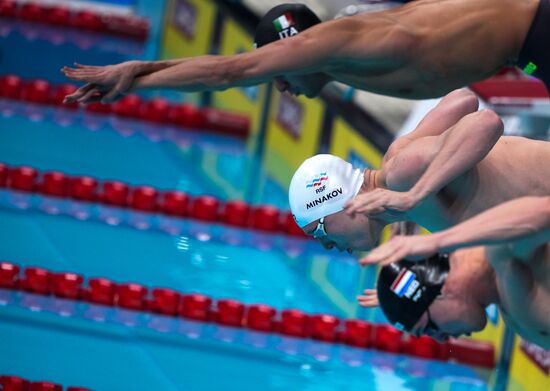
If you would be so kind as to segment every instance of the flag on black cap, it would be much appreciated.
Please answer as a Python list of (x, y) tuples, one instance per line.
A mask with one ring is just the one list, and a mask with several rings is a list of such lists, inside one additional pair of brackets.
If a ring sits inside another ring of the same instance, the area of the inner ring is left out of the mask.
[(254, 43), (255, 47), (260, 47), (277, 40), (287, 38), (293, 36), (306, 29), (321, 22), (315, 13), (303, 4), (281, 4), (271, 9), (260, 21), (256, 29)]

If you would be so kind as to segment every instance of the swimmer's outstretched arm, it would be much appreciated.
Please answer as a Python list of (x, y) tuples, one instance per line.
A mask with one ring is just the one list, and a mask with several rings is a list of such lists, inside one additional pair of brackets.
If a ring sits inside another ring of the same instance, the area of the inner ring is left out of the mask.
[(500, 204), (449, 229), (429, 235), (397, 236), (388, 242), (378, 247), (360, 261), (362, 265), (375, 263), (388, 264), (407, 257), (425, 257), (439, 251), (446, 252), (466, 247), (509, 244), (509, 250), (519, 259), (529, 259), (532, 252), (536, 247), (550, 241), (550, 196), (545, 197), (523, 197)]
[(443, 251), (451, 251), (458, 248), (482, 245), (495, 245), (513, 242), (518, 250), (529, 247), (533, 248), (550, 240), (550, 196), (544, 197), (524, 197), (503, 203), (465, 221), (451, 228), (432, 235), (438, 243), (438, 247)]
[[(276, 76), (320, 72), (329, 73), (334, 69), (342, 71), (351, 67), (360, 67), (366, 76), (378, 76), (398, 70), (416, 58), (415, 48), (418, 43), (418, 36), (408, 28), (388, 18), (372, 16), (368, 18), (344, 18), (319, 24), (293, 37), (271, 43), (251, 52), (225, 56), (198, 56), (170, 62), (148, 62), (133, 68), (129, 67), (124, 71), (136, 73), (131, 85), (124, 91), (116, 84), (113, 75), (105, 75), (104, 66), (93, 69), (63, 68), (62, 72), (71, 79), (88, 83), (105, 96), (105, 102), (131, 90), (147, 88), (167, 88), (188, 91), (224, 90), (230, 87), (254, 85), (268, 81)], [(91, 94), (89, 89), (71, 95), (69, 100), (78, 100), (86, 104)]]
[(82, 65), (77, 63), (74, 64), (75, 68), (71, 68), (66, 66), (61, 69), (61, 73), (74, 80), (93, 80), (93, 82), (89, 82), (74, 93), (66, 96), (63, 103), (69, 103), (77, 101), (82, 101), (88, 103), (98, 100), (106, 102), (117, 98), (129, 90), (136, 77), (143, 76), (182, 63), (188, 59), (176, 59), (174, 60), (152, 61), (128, 61), (113, 65), (99, 66)]

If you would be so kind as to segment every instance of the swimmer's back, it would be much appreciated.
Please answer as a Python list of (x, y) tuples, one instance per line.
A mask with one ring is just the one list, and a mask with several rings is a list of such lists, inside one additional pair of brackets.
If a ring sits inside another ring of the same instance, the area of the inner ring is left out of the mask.
[(469, 218), (480, 212), (500, 203), (522, 196), (544, 196), (550, 194), (550, 143), (543, 141), (533, 140), (522, 137), (502, 136), (486, 157), (469, 173), (470, 179), (470, 185), (475, 192), (461, 219)]

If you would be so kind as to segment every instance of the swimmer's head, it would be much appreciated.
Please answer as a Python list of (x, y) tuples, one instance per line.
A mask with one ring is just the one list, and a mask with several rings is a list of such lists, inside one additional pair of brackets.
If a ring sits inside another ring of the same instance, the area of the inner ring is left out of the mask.
[(307, 234), (315, 237), (327, 248), (335, 247), (342, 251), (371, 249), (377, 242), (384, 224), (370, 219), (363, 215), (350, 216), (344, 212), (344, 204), (359, 193), (364, 181), (364, 171), (354, 167), (349, 163), (336, 156), (327, 154), (320, 154), (305, 160), (296, 171), (291, 181), (289, 189), (289, 204), (294, 217), (297, 223)]
[(275, 41), (288, 38), (298, 34), (303, 31), (322, 22), (315, 13), (304, 4), (287, 4), (278, 5), (269, 10), (260, 21), (255, 31), (254, 44), (257, 48), (261, 47)]
[[(256, 29), (254, 40), (254, 46), (258, 48), (273, 42), (285, 39), (292, 37), (317, 24), (322, 22), (313, 11), (303, 4), (280, 4), (269, 10), (260, 21)], [(288, 92), (294, 95), (304, 95), (308, 97), (312, 97), (316, 96), (330, 79), (327, 75), (318, 72), (308, 74), (280, 75), (274, 78), (275, 87), (281, 92)], [(299, 56), (300, 52), (295, 54)]]
[(456, 337), (480, 330), (485, 326), (486, 320), (483, 309), (469, 298), (468, 295), (457, 294), (455, 290), (445, 285), (449, 278), (450, 272), (449, 256), (445, 254), (437, 254), (431, 257), (418, 261), (402, 260), (383, 267), (380, 272), (377, 284), (377, 292), (379, 304), (386, 317), (395, 327), (416, 335), (428, 335), (442, 341), (452, 336)]

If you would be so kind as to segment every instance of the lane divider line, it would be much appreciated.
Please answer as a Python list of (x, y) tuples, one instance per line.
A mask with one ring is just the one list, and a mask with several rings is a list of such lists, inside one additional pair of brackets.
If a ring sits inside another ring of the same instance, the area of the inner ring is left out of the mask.
[(12, 0), (0, 0), (0, 17), (8, 18), (23, 21), (53, 25), (59, 27), (83, 30), (99, 33), (104, 33), (123, 36), (136, 39), (141, 41), (145, 41), (149, 34), (150, 26), (149, 19), (133, 15), (114, 14), (113, 12), (104, 13), (96, 11), (85, 10), (63, 5), (54, 5), (42, 4), (38, 2), (24, 2)]
[[(8, 375), (0, 375), (0, 384), (2, 391), (26, 391), (30, 390), (35, 391), (63, 391), (64, 387), (59, 384), (47, 381), (33, 381), (16, 376)], [(90, 389), (82, 387), (68, 386), (65, 391), (91, 391)]]
[(42, 295), (51, 295), (62, 298), (129, 310), (153, 313), (240, 328), (332, 343), (340, 343), (359, 348), (371, 348), (392, 353), (402, 353), (423, 358), (439, 360), (455, 360), (462, 363), (491, 368), (495, 365), (495, 353), (493, 344), (461, 339), (453, 339), (441, 344), (427, 336), (415, 337), (386, 324), (375, 324), (357, 319), (341, 319), (329, 314), (309, 314), (297, 309), (287, 309), (280, 311), (266, 304), (254, 304), (248, 305), (236, 300), (228, 298), (216, 300), (206, 295), (198, 293), (182, 293), (173, 289), (158, 287), (150, 288), (137, 283), (117, 283), (107, 278), (99, 277), (88, 278), (72, 272), (54, 272), (38, 267), (27, 267), (23, 269), (14, 263), (4, 261), (0, 263), (0, 288), (30, 292)]
[[(163, 98), (144, 99), (135, 94), (128, 94), (116, 102), (109, 104), (94, 103), (84, 106), (87, 112), (104, 115), (114, 115), (131, 119), (136, 119), (164, 125), (170, 124), (180, 127), (208, 132), (215, 132), (240, 138), (247, 138), (250, 133), (250, 118), (246, 115), (208, 107), (199, 108), (189, 103), (173, 103)], [(76, 91), (77, 86), (69, 83), (54, 85), (43, 79), (24, 80), (16, 75), (1, 75), (0, 80), (0, 97), (6, 99), (17, 100), (29, 103), (54, 106), (70, 110), (75, 110), (79, 108), (79, 104), (75, 102), (68, 104), (63, 103), (64, 97)]]
[(299, 237), (307, 237), (296, 224), (291, 213), (268, 205), (251, 206), (241, 200), (234, 200), (225, 202), (211, 196), (206, 195), (193, 197), (186, 193), (179, 191), (157, 189), (150, 186), (132, 186), (120, 181), (101, 181), (89, 176), (78, 176), (72, 177), (58, 171), (40, 172), (34, 168), (27, 166), (11, 167), (0, 162), (0, 187), (31, 193), (42, 194), (63, 199), (72, 199), (87, 202), (92, 202), (149, 213), (160, 213), (175, 217), (185, 217), (205, 221), (210, 223), (217, 222), (238, 227), (273, 233), (282, 233)]

